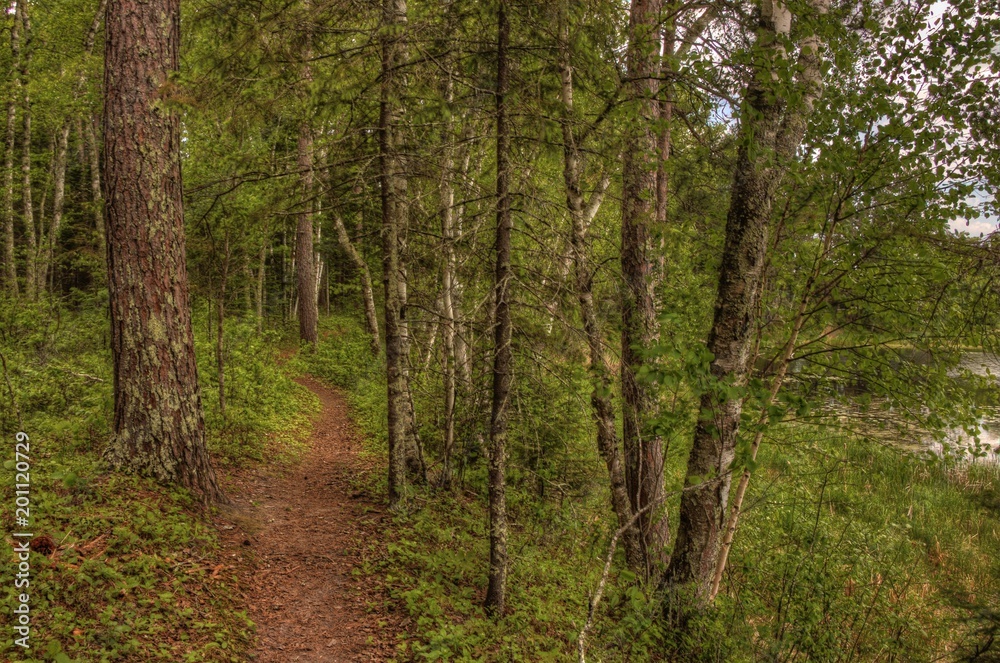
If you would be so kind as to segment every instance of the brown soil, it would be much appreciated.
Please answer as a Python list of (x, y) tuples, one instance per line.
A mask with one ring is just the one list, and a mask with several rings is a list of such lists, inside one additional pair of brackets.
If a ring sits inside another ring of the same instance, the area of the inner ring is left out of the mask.
[(231, 477), (224, 485), (235, 505), (215, 520), (226, 546), (225, 556), (236, 562), (251, 618), (257, 624), (258, 646), (251, 660), (262, 663), (298, 661), (312, 663), (368, 661), (387, 661), (393, 656), (397, 620), (384, 612), (385, 596), (381, 588), (368, 585), (361, 574), (353, 575), (369, 545), (380, 540), (386, 516), (383, 504), (352, 484), (352, 479), (372, 468), (357, 456), (360, 447), (343, 396), (310, 378), (297, 380), (316, 394), (323, 405), (310, 440), (310, 447), (301, 463), (278, 475), (256, 471)]

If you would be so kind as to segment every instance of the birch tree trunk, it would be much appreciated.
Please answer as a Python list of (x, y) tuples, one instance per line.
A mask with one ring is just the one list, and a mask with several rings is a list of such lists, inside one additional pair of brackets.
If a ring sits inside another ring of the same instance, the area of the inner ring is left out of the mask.
[(178, 64), (180, 13), (178, 0), (110, 0), (107, 9), (107, 36), (105, 45), (104, 118), (105, 188), (111, 328), (115, 399), (113, 435), (104, 455), (113, 466), (185, 486), (207, 501), (224, 501), (205, 447), (205, 432), (190, 313), (182, 203), (179, 118), (162, 103), (161, 91)]
[(23, 127), (21, 160), (23, 219), (27, 248), (26, 259), (25, 294), (30, 301), (37, 299), (39, 280), (37, 267), (38, 255), (38, 241), (33, 212), (31, 166), (31, 105), (28, 84), (32, 51), (31, 47), (32, 35), (27, 3), (17, 3), (21, 14), (21, 28), (23, 32), (23, 52), (20, 62), (20, 88), (22, 92), (22, 117)]
[(227, 231), (224, 242), (217, 310), (216, 351), (216, 360), (218, 379), (218, 393), (220, 414), (224, 423), (226, 415), (225, 380), (225, 363), (224, 328), (226, 301), (226, 293), (229, 276), (230, 261), (231, 255), (228, 233)]
[(54, 186), (52, 216), (44, 248), (39, 266), (39, 277), (42, 282), (54, 283), (54, 258), (55, 246), (57, 242), (64, 210), (66, 170), (67, 163), (68, 141), (70, 129), (69, 123), (65, 123), (59, 131), (53, 157), (53, 172)]
[(354, 264), (358, 271), (362, 286), (362, 294), (364, 303), (366, 326), (371, 342), (372, 355), (378, 356), (380, 349), (380, 341), (379, 328), (373, 290), (373, 284), (369, 268), (365, 260), (356, 249), (349, 237), (342, 219), (338, 214), (334, 213), (333, 217), (339, 244)]
[(14, 195), (14, 156), (16, 136), (16, 117), (17, 101), (19, 97), (20, 79), (19, 75), (21, 58), (20, 33), (21, 14), (24, 3), (17, 3), (11, 33), (11, 45), (13, 68), (16, 72), (11, 77), (13, 92), (7, 105), (7, 116), (4, 167), (4, 220), (5, 242), (4, 248), (6, 289), (9, 294), (15, 298), (20, 295), (15, 258)]
[[(456, 260), (454, 242), (454, 214), (455, 194), (453, 181), (454, 173), (454, 147), (446, 144), (443, 151), (442, 171), (439, 193), (442, 238), (444, 253), (442, 264), (442, 289), (440, 310), (442, 318), (444, 411), (442, 471), (439, 484), (445, 488), (450, 487), (452, 478), (452, 460), (455, 436), (454, 425), (456, 397), (456, 349), (455, 345), (456, 328), (454, 294)], [(449, 105), (453, 100), (453, 81), (450, 73), (446, 82), (445, 99)], [(452, 123), (449, 118), (445, 132), (445, 141), (453, 141)]]
[(93, 120), (84, 120), (88, 149), (89, 167), (94, 219), (94, 225), (96, 233), (99, 251), (105, 252), (105, 234), (103, 204), (103, 197), (101, 191), (100, 148), (97, 139)]
[[(100, 179), (100, 162), (99, 145), (96, 138), (93, 119), (77, 116), (78, 127), (84, 130), (80, 132), (81, 143), (81, 153), (86, 152), (89, 158), (89, 164), (95, 229), (97, 238), (97, 249), (103, 254), (105, 250), (105, 234)], [(108, 0), (101, 0), (84, 42), (84, 57), (88, 60), (92, 55), (98, 31), (105, 18), (107, 4)], [(81, 71), (74, 94), (74, 100), (81, 96), (86, 81), (85, 73)]]
[(299, 128), (297, 164), (299, 168), (303, 210), (297, 215), (295, 265), (297, 291), (297, 312), (299, 320), (300, 340), (316, 345), (318, 338), (318, 308), (313, 260), (313, 220), (311, 199), (313, 191), (313, 141), (311, 127), (304, 121)]
[(569, 41), (569, 28), (567, 7), (564, 3), (562, 10), (560, 36), (560, 59), (561, 91), (565, 116), (562, 123), (563, 139), (564, 175), (567, 203), (572, 226), (571, 251), (574, 270), (576, 295), (580, 307), (589, 354), (589, 370), (592, 387), (591, 404), (597, 431), (597, 446), (609, 472), (612, 505), (623, 533), (621, 537), (627, 564), (634, 572), (642, 573), (645, 567), (638, 529), (635, 522), (626, 484), (615, 420), (614, 408), (611, 400), (612, 386), (610, 370), (605, 359), (601, 330), (593, 299), (593, 274), (588, 259), (587, 233), (591, 222), (596, 215), (609, 182), (606, 175), (592, 196), (589, 204), (585, 204), (581, 186), (583, 163), (573, 126), (573, 83)]
[[(812, 34), (801, 41), (797, 81), (781, 81), (787, 55), (783, 46), (791, 32), (792, 14), (779, 0), (762, 0), (757, 36), (758, 64), (747, 87), (740, 123), (740, 143), (734, 175), (713, 323), (707, 341), (714, 358), (709, 367), (714, 377), (724, 384), (742, 388), (749, 378), (749, 358), (768, 240), (771, 211), (776, 189), (803, 138), (809, 113), (822, 90), (818, 38)], [(673, 595), (683, 591), (694, 595), (699, 605), (707, 602), (718, 563), (742, 407), (742, 398), (725, 399), (710, 391), (701, 398), (701, 412), (712, 412), (712, 418), (698, 420), (684, 484), (689, 487), (682, 496), (678, 534), (667, 577)], [(813, 11), (825, 14), (829, 0), (812, 0)], [(790, 106), (786, 100), (799, 97), (800, 101)]]

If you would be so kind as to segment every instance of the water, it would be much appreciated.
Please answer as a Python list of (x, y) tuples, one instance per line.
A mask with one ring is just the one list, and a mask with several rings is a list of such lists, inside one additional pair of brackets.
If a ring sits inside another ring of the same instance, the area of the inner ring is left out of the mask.
[[(978, 429), (970, 432), (957, 427), (945, 431), (943, 439), (938, 439), (926, 430), (921, 430), (908, 423), (890, 408), (880, 411), (877, 407), (861, 413), (849, 402), (830, 400), (822, 410), (833, 416), (851, 421), (855, 430), (919, 454), (930, 452), (939, 457), (951, 456), (962, 462), (967, 462), (1000, 465), (1000, 410), (983, 406), (977, 423)], [(991, 378), (994, 385), (1000, 386), (1000, 357), (992, 353), (970, 352), (965, 355), (957, 368), (952, 373), (953, 377), (959, 377), (964, 370), (976, 375)], [(920, 357), (911, 357), (910, 361), (921, 361)]]
[[(979, 429), (977, 435), (971, 435), (960, 427), (947, 430), (944, 443), (929, 438), (927, 445), (931, 452), (939, 456), (949, 452), (977, 463), (1000, 464), (1000, 412), (990, 408), (983, 408), (983, 413), (978, 422)], [(969, 352), (962, 359), (956, 374), (963, 369), (983, 377), (991, 377), (995, 385), (1000, 384), (1000, 358), (996, 354), (984, 352)]]

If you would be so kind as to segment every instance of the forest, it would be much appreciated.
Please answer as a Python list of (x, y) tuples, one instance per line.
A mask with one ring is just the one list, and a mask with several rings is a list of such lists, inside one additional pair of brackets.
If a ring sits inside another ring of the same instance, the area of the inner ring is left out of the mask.
[(995, 189), (1000, 180), (1000, 4), (989, 0), (0, 0), (0, 152), (0, 360), (2, 660), (58, 663), (340, 661), (1000, 662), (1000, 250)]

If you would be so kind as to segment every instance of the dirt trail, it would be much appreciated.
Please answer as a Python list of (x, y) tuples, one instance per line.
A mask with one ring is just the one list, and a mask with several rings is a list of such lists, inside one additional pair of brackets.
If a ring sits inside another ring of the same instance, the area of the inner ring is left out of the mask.
[(235, 503), (234, 511), (217, 519), (227, 549), (226, 556), (242, 561), (241, 581), (258, 635), (258, 648), (252, 660), (261, 663), (297, 661), (315, 663), (389, 660), (393, 655), (394, 619), (382, 613), (383, 597), (380, 590), (365, 586), (350, 573), (360, 562), (360, 544), (378, 535), (385, 517), (383, 505), (352, 489), (350, 478), (368, 467), (357, 456), (361, 445), (355, 436), (344, 397), (314, 380), (307, 378), (296, 380), (318, 395), (323, 409), (315, 423), (308, 450), (302, 462), (281, 475), (256, 473), (234, 477), (227, 487)]

